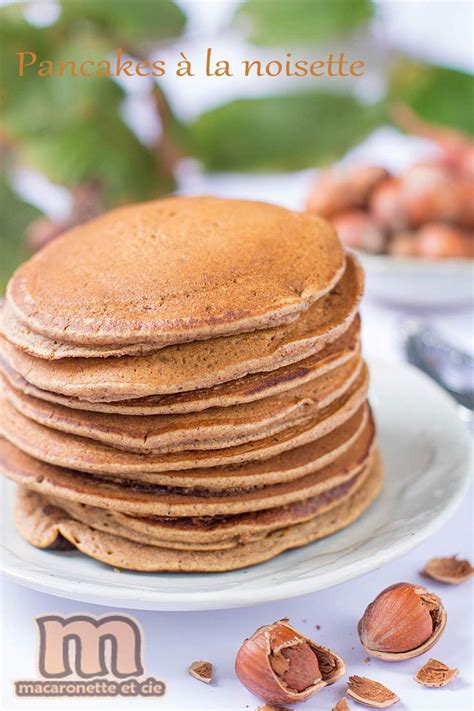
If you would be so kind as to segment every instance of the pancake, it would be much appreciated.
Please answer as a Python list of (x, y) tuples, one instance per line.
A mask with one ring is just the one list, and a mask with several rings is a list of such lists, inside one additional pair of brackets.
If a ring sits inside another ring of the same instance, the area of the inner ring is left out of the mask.
[(331, 432), (348, 420), (359, 408), (366, 398), (368, 386), (368, 371), (364, 364), (363, 372), (345, 395), (320, 412), (317, 417), (303, 424), (285, 430), (270, 437), (224, 449), (187, 451), (162, 454), (149, 453), (145, 454), (127, 452), (109, 447), (93, 440), (84, 438), (50, 429), (23, 416), (0, 393), (0, 433), (21, 450), (40, 460), (56, 465), (97, 474), (111, 474), (133, 478), (133, 472), (144, 472), (171, 471), (233, 464), (270, 458), (280, 453), (315, 440)]
[[(78, 503), (55, 497), (43, 497), (45, 504), (59, 508), (76, 520), (86, 524), (97, 530), (120, 536), (136, 542), (176, 549), (201, 550), (219, 550), (233, 547), (242, 543), (261, 539), (270, 531), (310, 519), (333, 508), (350, 496), (361, 486), (373, 468), (371, 462), (360, 473), (343, 483), (303, 501), (275, 508), (230, 516), (208, 517), (207, 520), (214, 521), (214, 530), (220, 531), (220, 536), (209, 542), (199, 542), (193, 535), (187, 540), (177, 540), (159, 535), (163, 529), (167, 534), (167, 526), (156, 523), (159, 517), (144, 518), (138, 519), (123, 513)], [(173, 518), (170, 523), (179, 530), (180, 518)], [(191, 523), (186, 529), (192, 533), (200, 525)], [(189, 521), (198, 521), (203, 519), (193, 518)]]
[(18, 531), (29, 542), (40, 547), (61, 547), (64, 538), (79, 550), (95, 559), (115, 567), (139, 571), (221, 572), (240, 568), (267, 560), (286, 550), (304, 545), (329, 535), (347, 526), (359, 518), (380, 493), (382, 478), (380, 463), (376, 460), (372, 474), (355, 493), (335, 508), (308, 521), (271, 532), (264, 539), (234, 547), (228, 550), (212, 551), (179, 551), (142, 544), (96, 530), (65, 515), (59, 509), (45, 510), (41, 497), (28, 492), (18, 501), (16, 518)]
[(347, 331), (354, 319), (363, 290), (363, 274), (354, 257), (347, 257), (345, 271), (339, 283), (328, 295), (320, 299), (301, 316), (290, 324), (277, 329), (271, 328), (226, 338), (215, 338), (205, 341), (170, 346), (148, 355), (113, 358), (69, 358), (53, 362), (33, 357), (10, 343), (4, 338), (0, 338), (0, 356), (8, 368), (14, 371), (31, 384), (40, 389), (91, 401), (110, 402), (207, 388), (254, 373), (275, 370), (313, 355)]
[(121, 482), (117, 483), (48, 465), (38, 467), (33, 460), (23, 459), (24, 467), (14, 466), (18, 459), (6, 463), (5, 474), (17, 482), (41, 493), (91, 505), (141, 516), (170, 516), (174, 517), (215, 516), (243, 513), (281, 506), (306, 499), (344, 483), (360, 473), (369, 460), (375, 444), (375, 433), (373, 428), (367, 428), (351, 447), (336, 460), (316, 471), (293, 481), (250, 489), (228, 489), (221, 491), (208, 491), (204, 489), (189, 489)]
[(345, 333), (313, 356), (270, 372), (256, 373), (206, 389), (167, 395), (160, 395), (115, 402), (92, 402), (51, 392), (35, 387), (0, 360), (0, 374), (16, 389), (30, 396), (75, 409), (113, 414), (138, 415), (181, 414), (188, 412), (199, 412), (211, 407), (226, 407), (251, 402), (280, 393), (319, 377), (349, 361), (352, 357), (360, 352), (359, 340), (360, 320), (358, 315)]
[(8, 303), (4, 302), (0, 308), (0, 333), (12, 343), (28, 353), (37, 357), (50, 360), (72, 357), (115, 357), (127, 354), (140, 355), (156, 351), (158, 347), (151, 343), (116, 347), (112, 345), (98, 346), (93, 347), (85, 345), (63, 343), (58, 340), (52, 340), (33, 331), (18, 318)]
[[(318, 470), (334, 461), (351, 447), (367, 427), (374, 427), (373, 419), (367, 404), (364, 404), (344, 423), (323, 437), (307, 444), (281, 453), (269, 459), (235, 465), (191, 469), (180, 471), (157, 472), (135, 471), (131, 474), (124, 471), (121, 476), (100, 473), (100, 477), (119, 483), (129, 477), (140, 483), (188, 488), (205, 488), (209, 490), (220, 490), (228, 488), (246, 488), (288, 482)], [(43, 476), (47, 471), (39, 460), (34, 460), (4, 439), (0, 438), (0, 464), (6, 472), (10, 471), (14, 479), (21, 470), (30, 468), (34, 462), (36, 476)]]
[(4, 382), (3, 391), (9, 401), (19, 412), (38, 423), (60, 431), (88, 438), (128, 451), (172, 451), (222, 448), (260, 439), (266, 437), (307, 420), (339, 398), (348, 390), (362, 371), (362, 359), (354, 358), (347, 363), (304, 385), (281, 394), (231, 408), (211, 408), (203, 412), (178, 415), (155, 415), (149, 416), (117, 415), (74, 410), (31, 397), (20, 393)]
[(340, 277), (344, 266), (344, 254), (334, 229), (322, 219), (264, 203), (204, 197), (172, 197), (166, 199), (119, 208), (69, 231), (48, 245), (17, 270), (7, 287), (7, 300), (17, 318), (35, 332), (65, 343), (96, 346), (150, 343), (159, 346), (239, 333), (288, 323), (333, 287)]

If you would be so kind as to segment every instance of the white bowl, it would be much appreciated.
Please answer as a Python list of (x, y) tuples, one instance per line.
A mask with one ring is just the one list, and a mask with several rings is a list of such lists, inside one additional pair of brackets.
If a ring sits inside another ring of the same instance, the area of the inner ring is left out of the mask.
[(467, 307), (474, 304), (474, 260), (456, 259), (433, 260), (411, 257), (398, 257), (382, 255), (373, 255), (361, 252), (356, 252), (366, 272), (366, 292), (368, 296), (390, 305), (404, 308), (435, 309), (447, 309)]

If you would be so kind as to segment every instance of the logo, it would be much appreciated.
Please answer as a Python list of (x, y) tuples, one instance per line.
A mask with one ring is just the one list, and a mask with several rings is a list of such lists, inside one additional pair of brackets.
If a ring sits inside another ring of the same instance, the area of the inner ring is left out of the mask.
[(16, 696), (23, 697), (76, 697), (144, 696), (153, 697), (164, 696), (166, 686), (163, 682), (152, 677), (146, 677), (143, 660), (143, 633), (137, 621), (127, 615), (109, 614), (98, 618), (91, 615), (80, 614), (67, 617), (60, 615), (44, 615), (36, 618), (38, 643), (37, 668), (40, 680), (21, 680), (14, 682)]

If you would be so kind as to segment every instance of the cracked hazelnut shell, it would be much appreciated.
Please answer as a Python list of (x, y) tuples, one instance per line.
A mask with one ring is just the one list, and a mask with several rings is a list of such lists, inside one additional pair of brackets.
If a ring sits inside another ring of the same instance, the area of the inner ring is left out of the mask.
[(469, 560), (458, 559), (456, 555), (451, 557), (441, 557), (431, 559), (426, 565), (422, 572), (424, 576), (429, 577), (439, 582), (450, 584), (459, 584), (467, 580), (474, 575), (474, 569)]
[(417, 673), (414, 678), (418, 683), (426, 687), (431, 688), (443, 687), (450, 683), (458, 675), (459, 671), (457, 668), (450, 668), (444, 663), (431, 657)]
[(389, 587), (382, 591), (367, 608), (357, 628), (362, 645), (369, 655), (389, 661), (399, 661), (421, 655), (432, 647), (438, 640), (446, 625), (447, 615), (440, 598), (426, 590), (423, 586), (406, 583), (400, 583)]
[(373, 708), (388, 708), (400, 700), (396, 694), (382, 684), (366, 677), (354, 675), (349, 677), (347, 693), (350, 697), (354, 699), (360, 703)]
[(322, 688), (335, 682), (345, 673), (345, 666), (341, 658), (330, 650), (317, 644), (312, 640), (296, 630), (285, 619), (260, 628), (249, 638), (244, 641), (236, 656), (235, 671), (240, 681), (247, 689), (267, 702), (277, 704), (289, 704), (306, 700)]

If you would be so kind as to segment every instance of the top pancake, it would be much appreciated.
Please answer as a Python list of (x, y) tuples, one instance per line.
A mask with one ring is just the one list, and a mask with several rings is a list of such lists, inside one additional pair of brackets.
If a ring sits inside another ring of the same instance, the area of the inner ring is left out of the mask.
[(344, 267), (344, 254), (333, 228), (326, 222), (313, 216), (258, 202), (225, 200), (208, 197), (174, 197), (168, 199), (120, 208), (70, 231), (53, 242), (18, 269), (8, 285), (7, 300), (17, 318), (39, 334), (65, 343), (97, 346), (153, 343), (156, 347), (244, 332), (290, 322), (331, 289), (338, 280)]
[(270, 371), (301, 360), (314, 354), (339, 337), (347, 330), (354, 319), (363, 290), (363, 273), (355, 258), (348, 255), (344, 273), (337, 285), (325, 296), (317, 301), (303, 314), (291, 323), (278, 328), (269, 328), (243, 334), (169, 346), (151, 354), (118, 358), (67, 358), (53, 362), (32, 356), (0, 337), (1, 356), (5, 364), (31, 384), (40, 389), (86, 400), (108, 402), (207, 388), (260, 371)]

